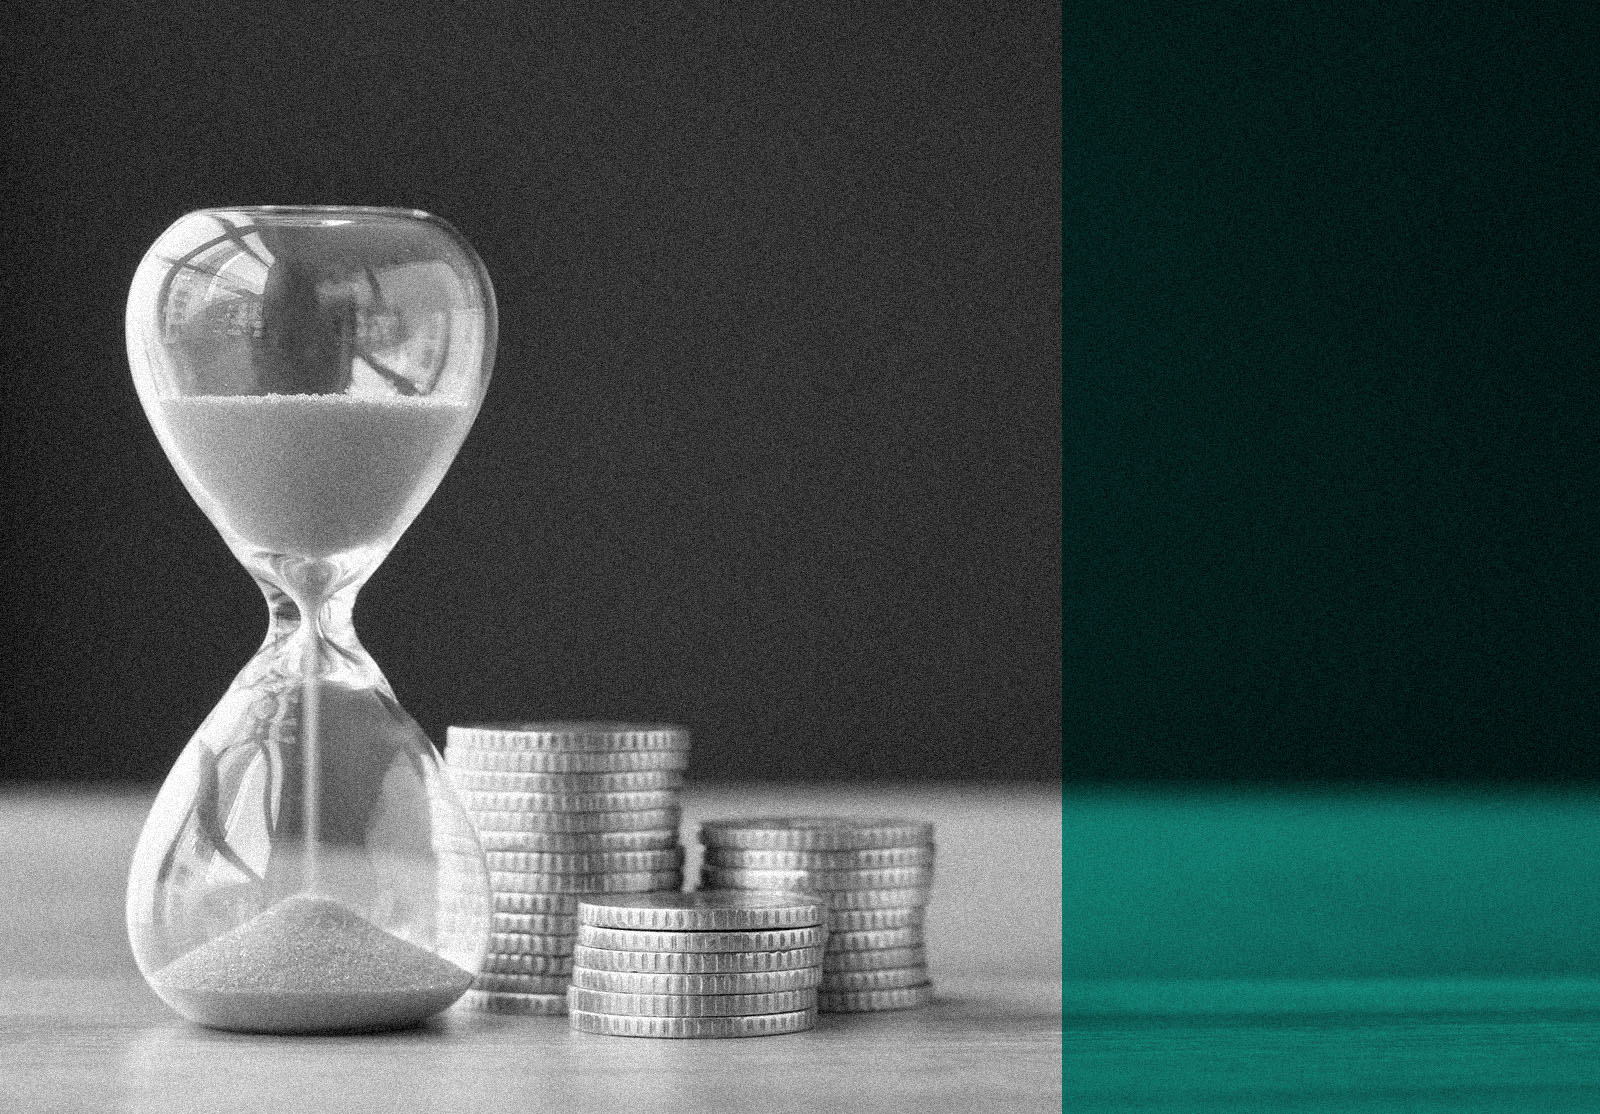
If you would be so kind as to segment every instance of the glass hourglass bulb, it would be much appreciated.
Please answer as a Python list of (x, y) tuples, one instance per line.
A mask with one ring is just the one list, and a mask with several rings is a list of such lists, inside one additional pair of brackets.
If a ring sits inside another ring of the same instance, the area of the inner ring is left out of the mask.
[(199, 211), (179, 219), (152, 246), (135, 273), (126, 310), (129, 359), (142, 406), (183, 484), (266, 595), (270, 621), (265, 641), (188, 743), (156, 799), (135, 851), (127, 893), (127, 924), (135, 960), (155, 992), (179, 1013), (203, 1024), (241, 1030), (303, 1032), (391, 1028), (416, 1023), (459, 998), (480, 966), (489, 924), (488, 878), (477, 838), (434, 749), (357, 639), (351, 621), (355, 596), (432, 494), (468, 432), (487, 386), (497, 333), (493, 287), (472, 247), (443, 221), (416, 211), (341, 207), (258, 207)]

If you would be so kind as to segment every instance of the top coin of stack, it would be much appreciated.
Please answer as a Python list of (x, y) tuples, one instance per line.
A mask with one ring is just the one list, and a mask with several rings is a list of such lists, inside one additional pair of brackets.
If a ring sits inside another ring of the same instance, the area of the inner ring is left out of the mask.
[(459, 796), (477, 828), (490, 873), (493, 907), (490, 943), (482, 971), (462, 1002), (469, 1007), (497, 1012), (564, 1014), (577, 932), (579, 895), (676, 891), (682, 887), (683, 850), (679, 840), (679, 794), (689, 753), (689, 733), (678, 727), (644, 724), (557, 722), (451, 726), (447, 733), (446, 765)]
[(906, 820), (794, 817), (706, 821), (699, 834), (704, 847), (701, 890), (792, 891), (816, 895), (828, 905), (830, 931), (823, 960), (818, 1006), (825, 1012), (855, 1012), (910, 1008), (932, 1000), (923, 932), (924, 911), (930, 895), (935, 851), (932, 824)]

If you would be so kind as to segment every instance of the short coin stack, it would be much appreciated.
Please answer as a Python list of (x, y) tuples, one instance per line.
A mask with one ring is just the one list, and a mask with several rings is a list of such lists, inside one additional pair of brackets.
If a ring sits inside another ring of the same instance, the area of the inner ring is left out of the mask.
[(826, 936), (826, 907), (802, 894), (703, 893), (584, 897), (579, 904), (579, 925), (568, 1012), (572, 1029), (606, 1035), (669, 1038), (747, 1037), (796, 1032), (813, 1028)]
[(864, 1012), (911, 1008), (927, 1004), (932, 997), (923, 932), (925, 910), (930, 894), (935, 850), (932, 824), (907, 820), (789, 817), (707, 821), (699, 834), (705, 849), (700, 885), (703, 890), (794, 891), (815, 895), (828, 905), (829, 933), (818, 1000), (823, 1012)]
[(446, 765), (485, 850), (493, 894), (490, 943), (482, 970), (461, 1002), (470, 1008), (501, 1013), (564, 1014), (578, 926), (579, 895), (681, 890), (683, 850), (679, 840), (679, 793), (689, 753), (688, 732), (672, 726), (600, 723), (520, 723), (449, 727)]

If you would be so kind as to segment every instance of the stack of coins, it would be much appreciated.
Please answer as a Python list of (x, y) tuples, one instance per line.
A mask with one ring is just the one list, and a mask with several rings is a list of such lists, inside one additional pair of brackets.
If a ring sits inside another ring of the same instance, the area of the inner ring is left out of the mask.
[(680, 891), (683, 881), (679, 794), (689, 751), (688, 732), (672, 726), (594, 723), (452, 725), (447, 731), (447, 768), (478, 833), (490, 874), (493, 907), (490, 942), (482, 970), (461, 1002), (467, 1007), (500, 1013), (564, 1014), (577, 933), (577, 911), (580, 894)]
[(579, 905), (578, 939), (568, 1001), (572, 1029), (607, 1035), (671, 1038), (747, 1037), (795, 1032), (813, 1028), (826, 938), (826, 908), (812, 897), (792, 894), (703, 893), (583, 898)]
[(907, 820), (791, 817), (708, 821), (699, 834), (704, 847), (701, 889), (749, 891), (784, 890), (816, 895), (828, 905), (829, 932), (817, 1005), (823, 1012), (867, 1012), (924, 1006), (933, 997), (923, 933), (925, 909), (930, 895), (935, 850), (932, 824)]

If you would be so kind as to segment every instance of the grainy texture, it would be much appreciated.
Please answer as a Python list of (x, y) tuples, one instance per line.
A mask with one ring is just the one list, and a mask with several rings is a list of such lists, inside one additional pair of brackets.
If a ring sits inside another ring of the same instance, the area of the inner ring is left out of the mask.
[[(507, 1016), (458, 1007), (420, 1030), (362, 1037), (268, 1038), (210, 1032), (177, 1019), (137, 980), (121, 932), (121, 892), (129, 854), (149, 797), (0, 797), (0, 875), (10, 883), (0, 895), (0, 1091), (9, 1114), (51, 1109), (213, 1114), (219, 1111), (481, 1112), (546, 1109), (573, 1114), (621, 1110), (887, 1113), (906, 1111), (1052, 1111), (1060, 1109), (1059, 985), (1056, 981), (1059, 805), (1047, 791), (828, 789), (715, 791), (690, 788), (685, 805), (693, 816), (804, 810), (928, 816), (949, 834), (940, 886), (959, 880), (968, 894), (929, 911), (934, 954), (952, 974), (939, 983), (937, 1002), (919, 1011), (870, 1017), (821, 1016), (811, 1031), (745, 1042), (626, 1040), (572, 1032), (564, 1016)], [(564, 998), (544, 997), (510, 1003), (498, 995), (501, 1007), (564, 1010)], [(1030, 848), (1028, 862), (990, 861), (997, 848)], [(42, 858), (36, 848), (49, 835), (56, 854)], [(990, 951), (996, 938), (1006, 943), (1004, 958)]]
[(121, 938), (121, 880), (148, 798), (0, 798), (0, 964), (0, 1090), (14, 1110), (219, 1111), (604, 1111), (941, 1112), (1081, 1111), (1570, 1112), (1600, 1109), (1600, 967), (1593, 950), (1596, 893), (1592, 881), (1600, 803), (1581, 796), (1092, 794), (1068, 801), (1069, 979), (1060, 984), (1059, 804), (1047, 793), (969, 789), (952, 792), (857, 788), (690, 792), (693, 816), (834, 810), (926, 816), (940, 828), (940, 881), (926, 927), (937, 990), (933, 1004), (903, 1013), (820, 1016), (814, 1031), (756, 1041), (628, 1041), (573, 1034), (563, 1019), (501, 1017), (455, 1009), (429, 1028), (374, 1037), (254, 1038), (207, 1032), (175, 1019), (136, 978)]
[(452, 725), (447, 729), (447, 743), (450, 748), (478, 750), (573, 752), (598, 752), (668, 750), (686, 750), (690, 744), (690, 732), (677, 726), (621, 723), (553, 722), (549, 723), (503, 723)]
[(765, 952), (824, 946), (828, 939), (825, 925), (776, 930), (729, 931), (684, 931), (676, 932), (618, 929), (583, 924), (577, 931), (577, 943), (593, 948), (655, 952), (696, 953)]
[(196, 485), (202, 507), (253, 547), (317, 558), (388, 541), (407, 525), (430, 495), (460, 446), (475, 413), (472, 406), (433, 399), (371, 399), (329, 394), (166, 398), (156, 408), (169, 442)]
[(371, 993), (399, 987), (463, 987), (471, 975), (448, 961), (379, 929), (345, 906), (328, 899), (301, 894), (291, 896), (242, 925), (198, 947), (153, 974), (162, 985), (173, 989), (207, 991), (310, 992), (325, 989), (332, 992)]
[[(438, 740), (446, 723), (530, 714), (668, 714), (694, 726), (698, 767), (744, 777), (1052, 777), (1061, 727), (1061, 6), (1048, 2), (820, 3), (393, 4), (8, 4), (0, 40), (5, 51), (6, 351), (13, 405), (0, 408), (6, 519), (0, 606), (29, 649), (14, 656), (4, 715), (12, 777), (158, 777), (262, 637), (261, 599), (163, 461), (126, 380), (120, 311), (133, 263), (170, 219), (204, 204), (295, 200), (418, 206), (448, 219), (480, 250), (500, 297), (499, 355), (485, 408), (440, 491), (363, 593), (359, 632), (408, 710)], [(63, 715), (59, 678), (90, 678)]]
[(194, 1021), (224, 1029), (253, 1032), (369, 1031), (409, 1026), (450, 1006), (472, 982), (471, 973), (424, 949), (385, 932), (337, 901), (297, 894), (178, 958), (152, 975), (153, 982), (173, 1007)]
[(810, 896), (785, 892), (753, 894), (710, 892), (703, 887), (694, 893), (661, 893), (589, 897), (579, 904), (579, 922), (595, 926), (650, 931), (723, 931), (778, 930), (823, 924), (826, 909)]
[(671, 1017), (617, 1015), (593, 1013), (573, 1008), (569, 1002), (569, 1016), (572, 1027), (581, 1031), (611, 1036), (653, 1039), (687, 1039), (748, 1038), (796, 1033), (814, 1028), (817, 1014), (814, 1009), (775, 1014), (730, 1017), (718, 1016)]

